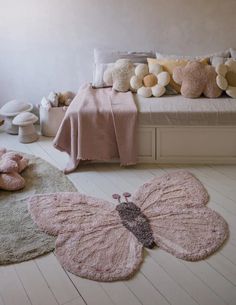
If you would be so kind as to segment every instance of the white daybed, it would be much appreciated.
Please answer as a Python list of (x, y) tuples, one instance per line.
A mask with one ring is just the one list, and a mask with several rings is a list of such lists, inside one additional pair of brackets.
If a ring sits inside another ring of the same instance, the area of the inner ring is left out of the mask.
[(214, 99), (201, 98), (197, 99), (187, 99), (180, 95), (172, 96), (164, 96), (160, 98), (145, 98), (138, 95), (134, 95), (139, 112), (139, 127), (138, 131), (139, 145), (139, 162), (148, 163), (213, 163), (236, 163), (236, 100), (225, 97)]

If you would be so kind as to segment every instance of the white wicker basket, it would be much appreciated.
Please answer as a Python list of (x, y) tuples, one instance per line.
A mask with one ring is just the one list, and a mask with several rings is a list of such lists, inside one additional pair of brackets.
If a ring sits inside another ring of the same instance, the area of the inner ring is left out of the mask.
[(44, 136), (50, 137), (54, 137), (55, 136), (64, 117), (66, 111), (68, 107), (53, 107), (49, 109), (44, 108), (46, 107), (39, 106), (40, 118), (40, 126), (41, 134)]

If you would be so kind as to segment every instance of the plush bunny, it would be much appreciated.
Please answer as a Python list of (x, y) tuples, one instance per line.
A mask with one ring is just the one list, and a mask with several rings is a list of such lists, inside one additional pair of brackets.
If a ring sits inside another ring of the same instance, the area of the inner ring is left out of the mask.
[(11, 191), (19, 190), (23, 188), (25, 185), (25, 179), (19, 174), (27, 167), (28, 163), (28, 160), (21, 155), (17, 153), (13, 152), (9, 152), (4, 148), (0, 148), (0, 189)]

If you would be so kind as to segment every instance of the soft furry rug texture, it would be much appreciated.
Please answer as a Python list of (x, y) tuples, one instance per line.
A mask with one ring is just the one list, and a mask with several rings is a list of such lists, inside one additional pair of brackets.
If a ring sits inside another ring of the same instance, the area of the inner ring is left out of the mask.
[[(111, 281), (127, 279), (138, 270), (143, 259), (143, 246), (151, 248), (155, 245), (181, 259), (192, 261), (200, 260), (205, 258), (217, 250), (227, 238), (229, 233), (227, 224), (221, 216), (206, 206), (209, 198), (207, 192), (203, 186), (196, 178), (186, 171), (181, 171), (165, 175), (160, 178), (155, 178), (140, 187), (129, 202), (120, 203), (116, 205), (101, 199), (91, 197), (78, 193), (58, 193), (32, 196), (29, 202), (29, 210), (34, 220), (43, 231), (57, 237), (56, 244), (56, 254), (63, 267), (76, 275), (98, 281)], [(120, 199), (119, 195), (115, 194), (114, 198)], [(128, 195), (124, 194), (127, 200)]]
[(27, 203), (29, 197), (35, 194), (56, 192), (71, 191), (69, 192), (77, 191), (68, 178), (57, 169), (45, 161), (39, 158), (20, 153), (30, 160), (28, 167), (22, 174), (26, 182), (25, 188), (20, 191), (9, 192), (1, 190), (0, 193), (0, 264), (6, 264), (19, 262), (31, 259), (43, 254), (47, 253), (53, 250), (55, 246), (55, 238), (46, 234), (37, 228), (28, 212)]

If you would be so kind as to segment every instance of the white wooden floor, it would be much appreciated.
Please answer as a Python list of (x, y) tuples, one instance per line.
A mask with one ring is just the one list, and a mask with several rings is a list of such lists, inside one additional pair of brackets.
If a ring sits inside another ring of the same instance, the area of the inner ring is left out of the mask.
[[(145, 261), (137, 274), (132, 280), (113, 283), (99, 283), (79, 278), (63, 270), (54, 255), (52, 254), (19, 264), (0, 267), (0, 305), (80, 305), (84, 304), (95, 305), (169, 305), (213, 305), (236, 304), (236, 166), (219, 166), (173, 166), (139, 165), (131, 169), (125, 169), (113, 164), (91, 164), (82, 167), (79, 171), (68, 176), (74, 183), (80, 192), (110, 200), (113, 193), (128, 191), (132, 193), (139, 186), (154, 176), (181, 168), (186, 168), (202, 181), (206, 187), (211, 197), (209, 206), (220, 213), (228, 222), (230, 229), (230, 237), (228, 241), (218, 253), (203, 261), (194, 263), (180, 260), (158, 249), (146, 251)], [(63, 168), (67, 160), (66, 155), (55, 150), (51, 144), (51, 139), (42, 137), (35, 143), (24, 145), (18, 143), (17, 136), (10, 136), (0, 131), (0, 146), (40, 156), (59, 168)]]

